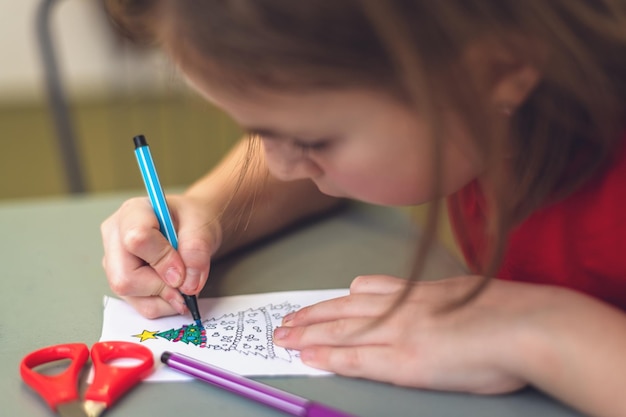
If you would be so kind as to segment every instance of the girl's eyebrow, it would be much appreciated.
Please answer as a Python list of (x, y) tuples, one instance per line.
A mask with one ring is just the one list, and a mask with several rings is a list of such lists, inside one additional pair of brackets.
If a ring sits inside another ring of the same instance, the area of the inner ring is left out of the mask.
[(264, 128), (257, 128), (251, 127), (244, 129), (251, 135), (257, 135), (263, 138), (268, 139), (286, 139), (290, 137), (285, 134), (280, 133), (270, 129)]
[(320, 140), (315, 136), (304, 134), (291, 134), (277, 131), (270, 128), (261, 128), (249, 127), (244, 129), (249, 135), (254, 136), (258, 136), (264, 139), (275, 140), (296, 140), (300, 139), (307, 140)]

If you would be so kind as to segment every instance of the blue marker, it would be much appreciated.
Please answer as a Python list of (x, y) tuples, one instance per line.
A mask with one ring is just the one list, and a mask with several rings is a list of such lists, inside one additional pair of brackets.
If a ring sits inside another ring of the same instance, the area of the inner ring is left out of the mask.
[[(176, 233), (173, 223), (166, 201), (146, 139), (143, 135), (138, 135), (133, 138), (135, 146), (135, 154), (149, 198), (160, 226), (160, 230), (174, 249), (178, 250), (178, 242)], [(196, 324), (199, 328), (203, 328), (198, 308), (196, 296), (192, 296), (181, 293), (188, 308)]]

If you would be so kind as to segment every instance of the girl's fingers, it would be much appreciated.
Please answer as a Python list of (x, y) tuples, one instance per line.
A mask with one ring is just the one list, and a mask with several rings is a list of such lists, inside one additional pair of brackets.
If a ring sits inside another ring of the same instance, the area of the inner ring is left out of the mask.
[(299, 350), (307, 347), (323, 345), (328, 346), (353, 346), (366, 344), (371, 345), (386, 345), (399, 336), (399, 332), (389, 321), (381, 324), (370, 318), (362, 318), (345, 318), (313, 324), (307, 326), (287, 327), (278, 327), (274, 332), (274, 342), (278, 345), (286, 348)]
[[(158, 221), (147, 198), (135, 198), (126, 201), (119, 210), (103, 222), (101, 228), (104, 250), (103, 264), (111, 289), (118, 295), (124, 298), (144, 316), (152, 318), (177, 313), (184, 314), (187, 310), (182, 297), (177, 288), (188, 294), (197, 294), (205, 284), (208, 276), (211, 255), (218, 241), (211, 233), (214, 229), (219, 231), (215, 223), (212, 229), (199, 226), (204, 224), (202, 216), (186, 216), (185, 228), (179, 228), (178, 252), (174, 249), (160, 231)], [(175, 215), (190, 204), (180, 204), (175, 198), (170, 200)]]
[(374, 317), (385, 313), (395, 297), (375, 294), (356, 294), (320, 302), (316, 304), (302, 308), (296, 312), (287, 315), (283, 320), (283, 325), (288, 326), (304, 326), (316, 323), (331, 321), (342, 318), (357, 317)]
[(125, 231), (122, 242), (122, 250), (133, 255), (153, 268), (160, 277), (170, 286), (176, 288), (180, 286), (183, 282), (185, 274), (185, 269), (182, 260), (180, 256), (158, 229), (148, 229), (137, 227)]
[[(148, 300), (151, 299), (162, 299), (172, 306), (175, 311), (181, 314), (186, 312), (183, 298), (177, 290), (166, 285), (150, 266), (146, 265), (127, 275), (123, 279), (116, 281), (114, 276), (109, 276), (109, 284), (114, 293), (126, 299), (136, 298)], [(146, 309), (145, 301), (141, 303)]]
[(169, 287), (165, 286), (159, 296), (141, 297), (121, 297), (125, 300), (144, 317), (151, 319), (178, 314), (183, 314), (187, 311), (184, 302), (176, 290)]
[[(105, 248), (105, 254), (103, 258), (103, 264), (110, 286), (114, 293), (124, 298), (132, 300), (137, 298), (143, 300), (137, 303), (142, 311), (146, 311), (147, 315), (153, 316), (150, 310), (164, 310), (171, 314), (171, 309), (180, 313), (185, 313), (184, 303), (181, 295), (175, 290), (167, 286), (151, 266), (146, 264), (139, 258), (123, 249), (119, 239), (113, 238), (108, 240), (108, 244)], [(169, 309), (161, 307), (150, 307), (148, 300), (157, 300), (161, 298), (171, 305)]]
[[(174, 249), (160, 231), (158, 222), (147, 202), (143, 200), (132, 200), (125, 206), (129, 207), (120, 218), (118, 229), (121, 236), (121, 254), (130, 253), (151, 266), (161, 278), (170, 286), (176, 288), (187, 294), (195, 294), (199, 292), (206, 282), (208, 275), (210, 262), (214, 244), (210, 231), (205, 232), (206, 227), (198, 226), (200, 220), (190, 212), (184, 225), (178, 225), (178, 251)], [(113, 245), (115, 241), (109, 238), (108, 240)], [(173, 203), (171, 208), (178, 208)], [(172, 203), (177, 200), (169, 199)]]
[(406, 287), (407, 281), (403, 279), (385, 275), (365, 275), (354, 278), (350, 286), (350, 294), (391, 294), (400, 292)]
[(112, 227), (117, 235), (114, 239), (105, 235), (105, 242), (112, 246), (118, 245), (117, 253), (121, 255), (133, 255), (138, 258), (137, 262), (149, 264), (169, 286), (176, 288), (183, 284), (185, 275), (185, 267), (180, 256), (163, 235), (160, 231), (158, 221), (147, 198), (135, 198), (125, 202), (117, 213), (113, 216), (115, 220)]
[[(399, 360), (397, 353), (387, 346), (375, 345), (371, 346), (340, 347), (318, 346), (304, 349), (300, 353), (301, 360), (307, 365), (346, 376), (362, 378), (395, 383), (402, 377), (403, 367)], [(415, 375), (413, 379), (417, 380), (419, 376)]]
[(394, 277), (381, 275), (368, 275), (355, 278), (350, 287), (350, 296), (325, 301), (306, 307), (285, 317), (283, 324), (287, 326), (301, 326), (319, 322), (328, 321), (344, 317), (369, 317), (378, 316), (387, 312), (394, 303), (397, 297), (407, 284), (406, 280)]
[[(316, 346), (304, 349), (300, 353), (301, 360), (307, 365), (346, 376), (375, 380), (409, 387), (453, 391), (464, 391), (482, 394), (500, 394), (513, 392), (524, 387), (528, 383), (520, 378), (493, 368), (489, 368), (471, 363), (456, 362), (453, 366), (446, 366), (447, 361), (443, 363), (414, 350), (409, 354), (404, 354), (393, 346), (371, 346), (340, 347)], [(455, 356), (462, 357), (462, 352)]]
[(118, 238), (109, 239), (108, 245), (105, 248), (105, 253), (103, 261), (103, 265), (112, 290), (117, 294), (121, 296), (150, 296), (160, 292), (163, 285), (163, 281), (152, 268), (141, 259), (124, 249), (121, 244)]
[(207, 280), (209, 272), (212, 252), (212, 248), (208, 242), (199, 238), (193, 237), (188, 240), (182, 232), (179, 236), (179, 254), (183, 259), (185, 267), (184, 281), (180, 287), (181, 291), (186, 294), (197, 294), (204, 286)]

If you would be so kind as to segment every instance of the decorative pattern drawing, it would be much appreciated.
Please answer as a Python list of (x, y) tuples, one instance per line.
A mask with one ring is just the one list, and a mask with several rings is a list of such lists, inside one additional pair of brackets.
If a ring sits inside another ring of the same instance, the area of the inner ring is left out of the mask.
[(199, 328), (196, 324), (184, 325), (180, 328), (174, 328), (164, 331), (151, 331), (145, 330), (141, 333), (132, 336), (139, 338), (141, 342), (152, 339), (163, 339), (173, 342), (181, 342), (194, 345), (199, 347), (228, 352), (234, 351), (246, 355), (253, 355), (267, 359), (281, 359), (291, 362), (293, 357), (297, 357), (299, 352), (275, 346), (273, 342), (273, 330), (280, 325), (284, 316), (293, 311), (299, 309), (300, 305), (293, 305), (288, 302), (277, 304), (270, 304), (263, 307), (252, 308), (234, 313), (225, 314), (219, 317), (203, 320), (203, 328)]

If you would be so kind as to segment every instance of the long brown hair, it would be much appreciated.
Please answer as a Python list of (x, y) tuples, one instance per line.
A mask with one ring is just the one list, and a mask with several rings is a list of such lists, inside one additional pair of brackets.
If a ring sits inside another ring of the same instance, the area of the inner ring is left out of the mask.
[[(441, 139), (442, 122), (439, 109), (450, 106), (461, 116), (484, 159), (493, 188), (488, 191), (490, 218), (487, 230), (492, 245), (486, 259), (478, 260), (486, 277), (494, 274), (503, 254), (507, 234), (514, 225), (542, 205), (565, 196), (602, 170), (619, 143), (621, 131), (625, 126), (626, 90), (626, 0), (438, 0), (310, 0), (304, 1), (282, 0), (105, 0), (116, 26), (135, 41), (159, 43), (183, 66), (186, 59), (200, 56), (206, 64), (206, 75), (240, 90), (250, 86), (295, 90), (356, 87), (381, 88), (415, 108), (428, 123), (435, 139)], [(524, 62), (539, 68), (542, 78), (523, 105), (511, 116), (511, 129), (506, 138), (496, 137), (493, 118), (501, 116), (484, 97), (481, 87), (472, 83), (462, 58), (469, 44), (483, 38), (495, 40)], [(431, 208), (411, 278), (417, 279), (436, 231), (439, 198)], [(503, 182), (502, 148), (509, 152), (508, 169), (514, 171)], [(486, 280), (458, 303), (463, 303), (479, 292)], [(441, 140), (435, 140), (435, 159), (439, 159)], [(530, 40), (541, 48), (530, 48), (518, 39)], [(437, 182), (443, 169), (439, 160), (435, 176)]]

